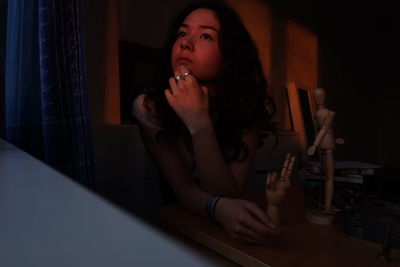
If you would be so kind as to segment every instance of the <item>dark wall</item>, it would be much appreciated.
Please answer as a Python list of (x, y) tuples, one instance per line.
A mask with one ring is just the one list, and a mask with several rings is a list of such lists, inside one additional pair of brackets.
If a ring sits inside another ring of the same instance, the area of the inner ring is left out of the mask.
[(343, 148), (338, 150), (338, 156), (348, 159), (357, 159), (387, 165), (394, 165), (400, 167), (400, 157), (394, 153), (400, 149), (400, 141), (395, 133), (399, 131), (398, 120), (394, 106), (399, 105), (400, 101), (395, 73), (398, 55), (395, 37), (395, 19), (393, 7), (383, 5), (359, 6), (346, 4), (332, 7), (330, 13), (325, 6), (327, 17), (318, 30), (321, 42), (320, 61), (320, 83), (322, 87), (331, 88), (332, 95), (329, 104), (337, 110), (336, 129), (348, 142)]
[(400, 149), (399, 126), (397, 115), (400, 104), (399, 85), (396, 79), (396, 73), (399, 56), (398, 48), (400, 43), (395, 40), (395, 26), (398, 20), (395, 16), (395, 9), (393, 5), (377, 2), (373, 4), (361, 4), (348, 1), (322, 1), (310, 0), (296, 1), (282, 0), (276, 1), (270, 0), (271, 5), (278, 11), (292, 18), (308, 27), (318, 35), (319, 41), (319, 77), (318, 86), (324, 88), (327, 93), (327, 107), (336, 111), (335, 130), (337, 137), (343, 137), (346, 141), (346, 145), (338, 146), (335, 152), (337, 158), (343, 160), (361, 160), (400, 167), (400, 158), (397, 154)]

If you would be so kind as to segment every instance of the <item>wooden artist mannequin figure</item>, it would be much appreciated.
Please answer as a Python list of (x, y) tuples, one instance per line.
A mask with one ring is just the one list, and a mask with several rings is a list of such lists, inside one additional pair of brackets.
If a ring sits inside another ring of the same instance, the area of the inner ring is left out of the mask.
[(280, 225), (281, 221), (280, 220), (280, 213), (279, 208), (286, 195), (287, 190), (291, 183), (290, 179), (293, 167), (295, 161), (295, 157), (288, 153), (283, 167), (279, 178), (277, 177), (277, 173), (273, 172), (272, 174), (268, 174), (266, 178), (266, 190), (265, 190), (267, 202), (267, 210), (266, 212), (271, 221), (276, 225)]
[(314, 142), (311, 147), (307, 148), (307, 154), (310, 156), (314, 154), (317, 147), (321, 150), (321, 160), (325, 173), (326, 179), (325, 184), (324, 207), (322, 213), (329, 215), (335, 214), (332, 208), (332, 201), (334, 189), (334, 183), (333, 179), (334, 173), (334, 165), (333, 150), (335, 147), (336, 140), (333, 133), (332, 124), (335, 114), (334, 112), (330, 110), (325, 107), (325, 91), (321, 88), (317, 88), (313, 93), (314, 98), (317, 106), (317, 110), (315, 114), (314, 124), (316, 135)]

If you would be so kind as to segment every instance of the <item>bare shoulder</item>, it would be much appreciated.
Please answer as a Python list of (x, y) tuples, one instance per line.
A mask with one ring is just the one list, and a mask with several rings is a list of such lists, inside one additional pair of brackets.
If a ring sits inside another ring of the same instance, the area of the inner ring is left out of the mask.
[(142, 93), (135, 98), (133, 102), (133, 113), (137, 112), (140, 113), (146, 113), (150, 112), (150, 113), (155, 115), (155, 107), (154, 103), (151, 99), (147, 98), (147, 95), (143, 93)]
[(133, 102), (132, 109), (132, 113), (135, 118), (140, 122), (150, 127), (161, 129), (161, 123), (157, 118), (156, 112), (155, 109), (155, 105), (153, 101), (146, 97), (146, 94), (141, 94), (137, 96)]

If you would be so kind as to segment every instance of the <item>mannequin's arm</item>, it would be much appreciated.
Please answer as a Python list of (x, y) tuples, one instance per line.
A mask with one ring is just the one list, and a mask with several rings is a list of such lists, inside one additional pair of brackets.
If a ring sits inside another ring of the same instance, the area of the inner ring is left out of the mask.
[(310, 156), (314, 154), (317, 146), (319, 146), (320, 143), (324, 137), (328, 129), (328, 128), (332, 122), (335, 115), (336, 114), (332, 111), (330, 111), (327, 116), (325, 120), (323, 125), (319, 131), (316, 137), (312, 146), (307, 149), (307, 154)]

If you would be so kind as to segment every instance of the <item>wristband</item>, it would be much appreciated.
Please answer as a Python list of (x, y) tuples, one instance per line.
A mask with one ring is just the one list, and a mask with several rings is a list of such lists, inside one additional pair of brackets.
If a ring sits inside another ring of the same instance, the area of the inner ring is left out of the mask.
[(214, 219), (214, 210), (217, 203), (220, 198), (220, 196), (214, 197), (211, 196), (207, 199), (206, 204), (206, 211), (207, 215), (210, 219)]
[(213, 204), (212, 212), (211, 217), (212, 215), (212, 219), (215, 219), (215, 208), (217, 204), (221, 197), (219, 196), (217, 196)]

